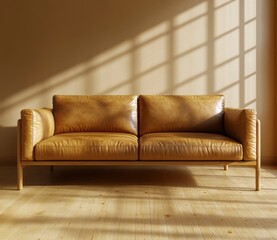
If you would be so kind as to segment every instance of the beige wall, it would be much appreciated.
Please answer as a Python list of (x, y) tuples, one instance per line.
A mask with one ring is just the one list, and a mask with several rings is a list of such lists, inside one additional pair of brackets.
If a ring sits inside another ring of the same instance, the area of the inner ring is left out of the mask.
[[(257, 93), (258, 99), (258, 104), (257, 108), (263, 125), (262, 142), (263, 145), (262, 152), (264, 162), (273, 163), (277, 164), (276, 159), (276, 53), (276, 11), (275, 13), (276, 5), (276, 1), (266, 0), (257, 0), (257, 13), (259, 17), (257, 24), (258, 31), (257, 40), (257, 75), (258, 79), (257, 83), (258, 89)], [(272, 157), (275, 151), (275, 158)]]
[(57, 1), (30, 1), (1, 1), (0, 6), (0, 29), (1, 33), (0, 44), (0, 68), (1, 72), (0, 91), (0, 159), (13, 161), (16, 155), (16, 124), (21, 108), (51, 107), (52, 94), (225, 94), (227, 106), (238, 107), (256, 108), (263, 125), (263, 140), (262, 155), (266, 163), (273, 161), (276, 155), (275, 150), (275, 98), (275, 0), (144, 0), (136, 1), (125, 0)]

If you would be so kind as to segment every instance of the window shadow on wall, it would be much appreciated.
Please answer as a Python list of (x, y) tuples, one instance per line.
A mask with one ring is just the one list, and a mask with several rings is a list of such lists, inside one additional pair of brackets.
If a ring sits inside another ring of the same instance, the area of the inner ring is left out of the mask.
[[(112, 1), (93, 1), (76, 2), (60, 1), (54, 3), (49, 1), (31, 2), (14, 2), (6, 1), (2, 3), (0, 18), (0, 26), (4, 34), (1, 40), (1, 53), (0, 61), (2, 81), (0, 83), (0, 126), (5, 127), (15, 126), (22, 108), (51, 107), (52, 95), (57, 94), (219, 94), (224, 94), (228, 105), (234, 107), (247, 107), (256, 108), (256, 25), (256, 0), (212, 0), (166, 1), (154, 0), (130, 1), (126, 0)], [(9, 128), (0, 137), (0, 142), (4, 141), (9, 136)]]
[[(16, 15), (11, 27), (6, 26), (7, 36), (4, 40), (6, 47), (5, 56), (9, 56), (5, 64), (4, 75), (8, 82), (1, 81), (1, 98), (0, 112), (6, 111), (18, 105), (23, 106), (49, 104), (53, 94), (61, 93), (66, 94), (210, 94), (224, 93), (227, 98), (236, 95), (236, 99), (230, 103), (239, 107), (255, 106), (256, 88), (256, 16), (255, 1), (221, 0), (209, 1), (205, 0), (183, 1), (144, 1), (131, 2), (120, 0), (116, 5), (114, 1), (101, 2), (93, 1), (62, 5), (47, 3), (24, 3), (20, 5), (6, 2), (6, 7)], [(10, 16), (5, 17), (10, 20)]]

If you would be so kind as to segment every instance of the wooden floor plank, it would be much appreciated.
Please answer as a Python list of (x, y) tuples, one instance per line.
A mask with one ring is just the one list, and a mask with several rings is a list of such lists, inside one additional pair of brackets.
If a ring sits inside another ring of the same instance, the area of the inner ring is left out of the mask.
[(0, 240), (17, 239), (20, 235), (20, 240), (52, 240), (71, 239), (75, 240), (100, 239), (132, 239), (143, 240), (168, 239), (173, 240), (178, 239), (277, 239), (277, 167), (262, 168), (262, 189), (258, 192), (254, 190), (254, 172), (252, 168), (242, 167), (229, 167), (229, 171), (225, 171), (220, 167), (211, 166), (205, 167), (141, 167), (56, 167), (52, 173), (48, 167), (26, 168), (24, 179), (25, 185), (22, 191), (16, 191), (16, 167), (10, 166), (0, 166)]

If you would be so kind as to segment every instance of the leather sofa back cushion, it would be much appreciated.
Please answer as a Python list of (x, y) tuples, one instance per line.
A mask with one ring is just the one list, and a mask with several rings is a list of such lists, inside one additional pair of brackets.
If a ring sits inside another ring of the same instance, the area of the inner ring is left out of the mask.
[(140, 108), (139, 113), (140, 123), (139, 130), (141, 136), (148, 133), (167, 132), (200, 132), (223, 133), (224, 100), (224, 96), (207, 96), (203, 95), (191, 96), (176, 96), (166, 95), (162, 96), (146, 95), (142, 95), (139, 99), (139, 104)]
[(122, 96), (116, 95), (111, 95), (107, 96), (103, 95), (90, 96), (78, 95), (55, 95), (53, 98), (53, 111), (55, 122), (55, 134), (75, 132), (114, 132), (129, 133), (137, 135), (137, 96), (123, 95)]

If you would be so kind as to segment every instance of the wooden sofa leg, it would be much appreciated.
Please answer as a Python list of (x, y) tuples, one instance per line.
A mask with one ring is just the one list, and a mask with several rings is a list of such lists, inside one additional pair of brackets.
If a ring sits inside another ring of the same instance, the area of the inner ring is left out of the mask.
[(54, 171), (54, 166), (52, 164), (50, 167), (50, 171)]
[(21, 120), (18, 120), (17, 125), (17, 188), (18, 190), (22, 190), (23, 188), (23, 168), (21, 160)]
[(256, 143), (256, 148), (257, 152), (256, 153), (257, 155), (255, 169), (256, 187), (256, 191), (259, 191), (261, 187), (261, 178), (260, 174), (261, 166), (261, 125), (260, 120), (257, 120), (256, 125), (257, 138)]
[(22, 190), (23, 188), (23, 167), (20, 162), (19, 164), (18, 162), (17, 167), (17, 186), (18, 190)]
[(261, 187), (261, 182), (260, 184), (261, 180), (260, 171), (261, 169), (259, 160), (256, 164), (255, 170), (256, 186), (256, 191), (259, 191)]
[(224, 165), (224, 170), (227, 171), (228, 169), (228, 165)]

